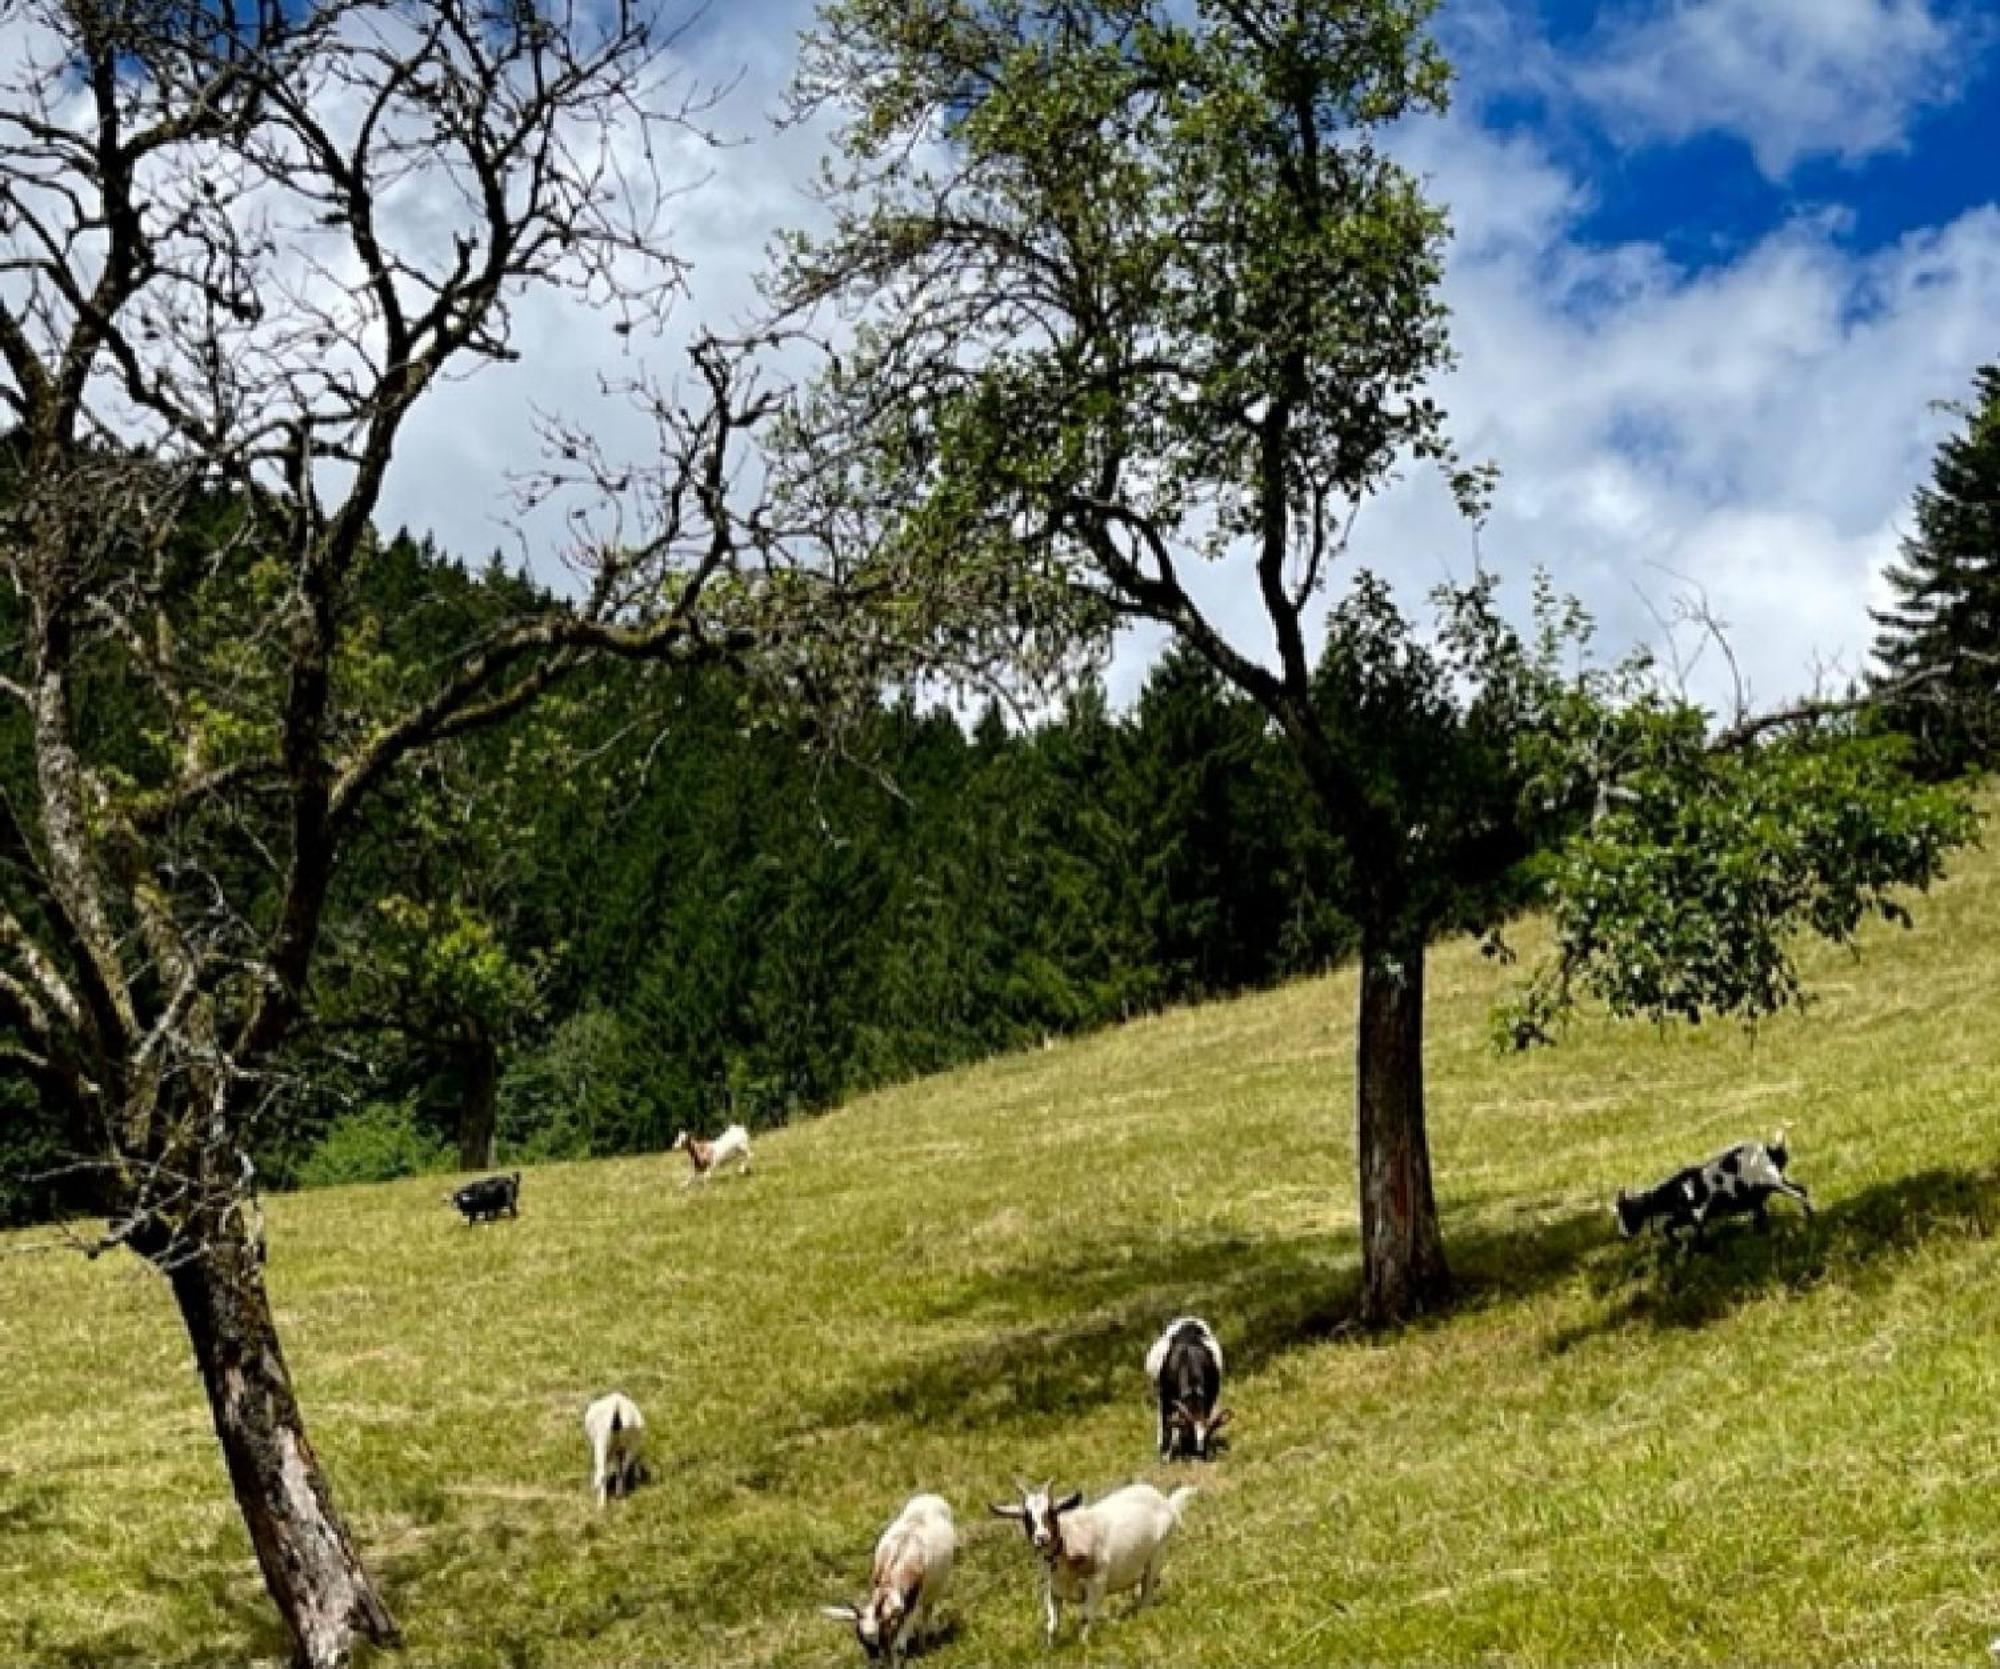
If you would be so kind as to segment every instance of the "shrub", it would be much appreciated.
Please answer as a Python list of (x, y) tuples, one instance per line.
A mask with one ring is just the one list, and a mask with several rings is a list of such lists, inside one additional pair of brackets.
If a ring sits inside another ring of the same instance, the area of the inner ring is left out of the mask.
[(367, 1103), (333, 1123), (297, 1171), (299, 1185), (310, 1188), (392, 1180), (396, 1178), (452, 1169), (456, 1159), (451, 1147), (419, 1121), (413, 1101)]
[(650, 1106), (635, 1080), (641, 1077), (626, 1024), (609, 1010), (591, 1007), (558, 1024), (543, 1047), (523, 1055), (509, 1067), (500, 1084), (499, 1136), (509, 1153), (526, 1161), (575, 1159), (660, 1146)]

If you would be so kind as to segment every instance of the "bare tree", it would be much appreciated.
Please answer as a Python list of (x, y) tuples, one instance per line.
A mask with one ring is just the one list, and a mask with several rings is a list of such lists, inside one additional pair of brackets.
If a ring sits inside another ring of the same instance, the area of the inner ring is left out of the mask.
[[(305, 1430), (266, 1293), (249, 1147), (283, 1094), (336, 863), (366, 801), (410, 755), (516, 712), (593, 654), (695, 662), (781, 639), (730, 496), (732, 454), (771, 409), (719, 347), (703, 350), (695, 407), (665, 420), (677, 444), (652, 479), (646, 527), (582, 554), (581, 600), (497, 624), (392, 702), (364, 676), (354, 645), (356, 585), (379, 546), (371, 523), (408, 417), (443, 377), (514, 356), (513, 309), (533, 289), (565, 288), (633, 325), (656, 316), (681, 276), (661, 237), (674, 183), (662, 165), (666, 140), (692, 132), (702, 110), (671, 76), (670, 39), (634, 7), (485, 0), (325, 0), (310, 7), (173, 0), (13, 0), (0, 15), (27, 52), (0, 96), (0, 383), (12, 424), (0, 447), (0, 696), (31, 740), (32, 777), (0, 797), (0, 1066), (29, 1077), (62, 1112), (109, 1220), (93, 1251), (126, 1245), (164, 1273), (189, 1332), (231, 1479), (268, 1587), (306, 1665), (344, 1663), (356, 1638), (393, 1643), (398, 1631), (341, 1518)], [(136, 727), (102, 723), (107, 701), (141, 713)]]

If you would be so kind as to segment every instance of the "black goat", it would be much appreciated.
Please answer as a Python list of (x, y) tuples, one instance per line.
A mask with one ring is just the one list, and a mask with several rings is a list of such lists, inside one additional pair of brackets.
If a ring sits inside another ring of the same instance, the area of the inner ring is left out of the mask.
[(519, 1171), (508, 1175), (489, 1177), (466, 1184), (445, 1198), (460, 1212), (468, 1224), (483, 1220), (496, 1220), (503, 1210), (510, 1218), (518, 1217)]

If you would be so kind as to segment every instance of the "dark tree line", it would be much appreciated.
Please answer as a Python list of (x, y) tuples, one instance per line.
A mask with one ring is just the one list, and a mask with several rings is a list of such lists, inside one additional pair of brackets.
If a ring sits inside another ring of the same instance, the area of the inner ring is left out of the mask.
[[(643, 1150), (729, 1117), (776, 1123), (863, 1089), (1157, 1008), (1318, 971), (1350, 947), (1337, 854), (1319, 836), (1290, 756), (1264, 717), (1197, 658), (1176, 650), (1154, 667), (1130, 712), (1114, 714), (1092, 686), (1034, 722), (885, 699), (844, 730), (837, 753), (805, 729), (763, 722), (747, 682), (723, 668), (672, 673), (607, 666), (508, 725), (437, 749), (383, 790), (333, 887), (323, 957), (313, 980), (306, 1104), (271, 1122), (256, 1159), (268, 1180), (377, 1178), (421, 1163), (483, 1165), (496, 1154), (566, 1157)], [(393, 687), (481, 632), (547, 600), (496, 565), (474, 574), (407, 534), (385, 542), (360, 606), (371, 679)], [(25, 1096), (1, 1134), (0, 1212), (17, 1221), (79, 1202), (59, 1129)], [(105, 726), (143, 724), (143, 707), (106, 696), (92, 711)], [(18, 783), (30, 764), (20, 735), (8, 737), (0, 773)]]
[[(1034, 722), (883, 698), (843, 730), (837, 751), (803, 725), (771, 722), (752, 685), (729, 669), (596, 668), (506, 725), (436, 748), (383, 789), (333, 886), (298, 1105), (269, 1122), (255, 1155), (266, 1181), (371, 1180), (426, 1166), (480, 1167), (499, 1157), (565, 1158), (657, 1149), (680, 1127), (778, 1123), (872, 1087), (1144, 1012), (1321, 970), (1356, 949), (1345, 856), (1324, 833), (1292, 750), (1259, 707), (1184, 646), (1158, 661), (1129, 711), (1114, 713), (1093, 685)], [(366, 676), (387, 692), (417, 678), (457, 646), (553, 600), (495, 562), (476, 572), (406, 533), (382, 542), (356, 603)], [(1354, 630), (1334, 634), (1315, 673), (1326, 722), (1467, 783), (1477, 771), (1429, 735), (1396, 736), (1385, 646)], [(60, 1125), (16, 1076), (0, 1080), (13, 1112), (0, 1132), (0, 1217), (18, 1223), (88, 1202)], [(91, 702), (93, 722), (143, 752), (144, 701), (107, 685)], [(19, 792), (32, 762), (19, 724), (0, 727), (0, 775)], [(1679, 801), (1685, 777), (1669, 777), (1659, 804), (1677, 820), (1737, 804), (1733, 794)], [(1386, 597), (1353, 611), (1389, 640), (1401, 629)], [(191, 549), (217, 536), (195, 516), (186, 534)], [(1538, 1036), (1544, 1022), (1532, 1004), (1515, 1022)], [(1641, 802), (1628, 788), (1613, 809), (1629, 820)], [(1700, 880), (1684, 869), (1668, 909)], [(1569, 863), (1596, 848), (1572, 840)]]
[(634, 789), (566, 807), (548, 846), (574, 855), (550, 874), (566, 956), (550, 978), (549, 1006), (562, 1046), (609, 1052), (591, 1078), (608, 1089), (588, 1127), (555, 1139), (540, 1122), (567, 1114), (555, 1084), (509, 1079), (509, 1135), (574, 1152), (659, 1144), (680, 1125), (778, 1121), (856, 1090), (1175, 1002), (1263, 983), (1327, 965), (1350, 938), (1288, 758), (1261, 718), (1185, 656), (1157, 668), (1133, 713), (1116, 717), (1088, 690), (1043, 724), (1011, 729), (991, 709), (967, 730), (946, 710), (884, 704), (849, 739), (849, 759), (831, 759), (794, 735), (748, 732), (727, 676), (685, 678), (652, 693), (673, 706), (672, 723), (637, 722), (606, 770), (639, 777)]

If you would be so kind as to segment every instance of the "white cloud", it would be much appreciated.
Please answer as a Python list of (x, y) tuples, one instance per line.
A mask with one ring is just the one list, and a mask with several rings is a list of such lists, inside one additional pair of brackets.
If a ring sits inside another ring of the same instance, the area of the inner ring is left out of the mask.
[[(1478, 555), (1505, 574), (1542, 564), (1598, 613), (1609, 647), (1654, 640), (1677, 595), (1697, 586), (1729, 624), (1754, 697), (1769, 703), (1800, 692), (1827, 663), (1859, 671), (1873, 632), (1866, 611), (1933, 448), (1949, 422), (1931, 404), (1963, 394), (1975, 365), (1996, 351), (1991, 321), (2000, 316), (2000, 209), (1987, 208), (1863, 258), (1850, 253), (1823, 220), (1784, 226), (1729, 264), (1690, 274), (1649, 244), (1595, 250), (1570, 242), (1560, 220), (1543, 220), (1539, 237), (1475, 236), (1454, 258), (1448, 281), (1462, 363), (1443, 391), (1467, 452), (1499, 461), (1504, 480)], [(1356, 556), (1399, 574), (1412, 589), (1472, 568), (1472, 542), (1434, 482), (1418, 477), (1363, 515)], [(1478, 205), (1517, 186), (1523, 201), (1578, 201), (1548, 158), (1455, 122), (1434, 138), (1433, 186), (1450, 200)], [(1696, 692), (1714, 703), (1729, 698), (1727, 672), (1712, 655), (1697, 671)]]
[[(1590, 187), (1529, 137), (1498, 137), (1457, 116), (1406, 135), (1402, 151), (1453, 209), (1460, 229), (1448, 279), (1462, 364), (1443, 390), (1467, 454), (1497, 460), (1505, 472), (1493, 518), (1476, 543), (1435, 480), (1419, 473), (1362, 515), (1354, 557), (1391, 573), (1412, 597), (1481, 561), (1514, 577), (1542, 564), (1598, 613), (1607, 651), (1653, 639), (1683, 582), (1698, 584), (1731, 626), (1755, 697), (1775, 702), (1806, 688), (1823, 661), (1859, 667), (1872, 632), (1866, 611), (1945, 419), (1930, 405), (1963, 394), (1973, 366), (2000, 350), (2000, 210), (1983, 210), (1862, 259), (1843, 246), (1834, 223), (1812, 218), (1784, 227), (1727, 264), (1691, 273), (1652, 243), (1589, 249), (1572, 236), (1590, 205)], [(518, 324), (522, 360), (446, 390), (423, 411), (394, 474), (384, 518), (434, 530), (447, 547), (470, 555), (509, 540), (503, 478), (534, 463), (533, 409), (599, 412), (608, 438), (641, 439), (622, 409), (596, 402), (596, 380), (644, 356), (659, 372), (675, 368), (674, 340), (633, 348), (601, 320), (548, 296), (523, 307)], [(682, 326), (741, 314), (770, 232), (810, 212), (805, 192), (822, 136), (796, 131), (714, 154), (710, 181), (682, 205), (675, 235), (695, 267), (694, 296), (678, 313)], [(759, 58), (724, 117), (738, 132), (756, 131), (789, 69), (789, 25), (759, 33)], [(1202, 595), (1251, 649), (1266, 642), (1251, 588), (1207, 570)], [(1157, 639), (1135, 634), (1112, 669), (1113, 694), (1133, 694)], [(525, 543), (551, 578), (557, 530), (546, 522), (526, 529)], [(1695, 668), (1696, 692), (1719, 703), (1730, 690), (1713, 654)], [(718, 34), (711, 67), (744, 47)]]
[(1680, 141), (1707, 132), (1735, 134), (1749, 145), (1761, 171), (1780, 181), (1806, 156), (1830, 156), (1849, 162), (1904, 148), (1910, 124), (1923, 109), (1955, 98), (1974, 55), (1974, 28), (1968, 16), (1953, 19), (1928, 0), (1657, 0), (1642, 10), (1626, 9), (1602, 22), (1566, 78), (1619, 139)]

